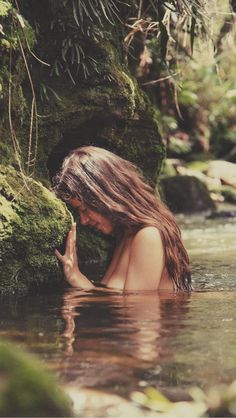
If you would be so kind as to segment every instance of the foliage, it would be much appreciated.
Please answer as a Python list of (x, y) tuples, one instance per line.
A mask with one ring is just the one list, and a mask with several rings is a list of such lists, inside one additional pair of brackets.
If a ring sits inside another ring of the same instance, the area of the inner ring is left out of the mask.
[[(142, 34), (147, 41), (151, 37), (156, 37), (160, 46), (161, 60), (166, 61), (169, 42), (179, 44), (181, 31), (189, 40), (190, 49), (192, 49), (195, 36), (200, 31), (204, 30), (203, 0), (172, 0), (168, 3), (164, 1), (158, 2), (122, 1), (116, 2), (112, 0), (64, 0), (44, 2), (44, 13), (40, 12), (40, 7), (35, 0), (30, 2), (34, 10), (29, 11), (29, 0), (21, 0), (20, 7), (24, 15), (28, 18), (36, 33), (39, 45), (43, 38), (52, 44), (51, 56), (44, 56), (43, 51), (39, 49), (42, 60), (50, 64), (50, 74), (54, 76), (68, 75), (74, 85), (80, 77), (86, 79), (92, 75), (100, 72), (101, 60), (99, 53), (99, 43), (109, 39), (119, 38), (122, 51), (122, 40), (125, 36), (125, 44), (132, 56), (133, 52), (130, 47), (137, 34)], [(142, 41), (142, 49), (145, 42)]]
[[(181, 74), (181, 89), (179, 92), (179, 104), (187, 121), (180, 123), (183, 127), (189, 129), (193, 146), (197, 143), (201, 145), (200, 149), (213, 151), (216, 157), (227, 158), (230, 151), (236, 145), (235, 136), (236, 102), (236, 85), (235, 78), (236, 64), (235, 55), (236, 51), (235, 42), (236, 37), (235, 26), (235, 20), (232, 14), (232, 20), (228, 23), (228, 16), (231, 16), (228, 8), (226, 2), (218, 3), (218, 10), (213, 14), (212, 21), (212, 36), (213, 44), (208, 42), (199, 43), (196, 49), (191, 62), (183, 61), (180, 66)], [(225, 26), (225, 18), (227, 24), (228, 30), (222, 39), (222, 30)], [(188, 64), (188, 76), (185, 75), (183, 70)], [(218, 46), (219, 49), (215, 49), (214, 45)]]
[[(204, 136), (204, 127), (205, 129), (205, 137), (203, 140), (202, 149), (209, 150), (209, 145), (217, 157), (225, 157), (235, 143), (236, 146), (235, 135), (236, 99), (236, 85), (233, 73), (236, 69), (236, 61), (232, 63), (233, 50), (231, 54), (225, 52), (218, 58), (219, 66), (213, 63), (207, 65), (204, 56), (201, 62), (193, 61), (189, 66), (189, 79), (183, 77), (182, 88), (179, 93), (179, 103), (185, 117), (185, 121), (181, 124), (185, 130), (188, 129), (191, 136), (192, 144), (201, 142), (201, 129)], [(206, 134), (206, 129), (210, 130)]]
[(235, 26), (236, 20), (229, 7), (229, 1), (208, 1), (205, 13), (205, 17), (208, 22), (208, 38), (195, 38), (195, 45), (192, 55), (190, 46), (184, 48), (180, 47), (177, 51), (170, 47), (169, 54), (169, 66), (167, 70), (160, 61), (160, 57), (157, 53), (157, 40), (151, 40), (148, 45), (151, 62), (140, 80), (154, 104), (158, 107), (157, 116), (170, 156), (184, 156), (188, 159), (193, 152), (213, 152), (216, 157), (227, 158), (236, 161), (235, 121), (236, 117), (236, 92), (235, 73), (236, 69)]
[[(56, 49), (55, 58), (52, 65), (51, 71), (51, 75), (60, 75), (64, 73), (68, 74), (72, 82), (76, 84), (78, 75), (81, 69), (86, 80), (89, 75), (91, 70), (99, 72), (98, 62), (88, 50), (88, 43), (89, 39), (97, 44), (108, 35), (109, 38), (109, 33), (105, 31), (103, 21), (106, 20), (109, 24), (114, 25), (117, 14), (117, 7), (113, 1), (105, 1), (97, 0), (95, 1), (73, 0), (71, 1), (61, 1), (57, 7), (57, 13), (53, 17), (50, 23), (50, 30), (56, 43)], [(66, 20), (64, 14), (65, 8), (67, 11), (67, 18)], [(54, 3), (51, 0), (51, 5)]]
[[(33, 1), (21, 0), (20, 5), (22, 12), (29, 20), (37, 36), (37, 46), (35, 50), (43, 63), (47, 63), (50, 67), (49, 71), (51, 76), (68, 76), (74, 85), (77, 83), (79, 78), (86, 79), (93, 73), (99, 73), (99, 50), (99, 43), (111, 38), (111, 32), (115, 32), (117, 21), (120, 21), (118, 5), (112, 0), (100, 1), (102, 0), (75, 0), (43, 1), (44, 12), (42, 13), (42, 4), (39, 5), (37, 1)], [(48, 42), (47, 52), (44, 47), (44, 42)]]
[(159, 57), (163, 62), (170, 63), (170, 58), (168, 55), (175, 44), (175, 49), (187, 49), (187, 44), (190, 52), (192, 51), (195, 37), (200, 34), (206, 32), (205, 20), (204, 3), (202, 0), (172, 0), (168, 2), (164, 1), (156, 2), (152, 1), (146, 2), (136, 2), (137, 16), (129, 18), (129, 22), (128, 26), (131, 30), (126, 37), (126, 41), (129, 45), (136, 34), (141, 33), (144, 39), (144, 48), (147, 44), (149, 48), (149, 41), (154, 39), (158, 40), (156, 44), (159, 48), (160, 53)]

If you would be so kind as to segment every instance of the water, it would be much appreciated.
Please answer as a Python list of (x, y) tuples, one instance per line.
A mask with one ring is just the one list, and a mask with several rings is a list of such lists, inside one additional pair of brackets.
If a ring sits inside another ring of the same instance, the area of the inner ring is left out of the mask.
[(183, 237), (187, 247), (191, 260), (193, 275), (193, 282), (196, 289), (211, 290), (219, 291), (224, 290), (229, 290), (236, 291), (236, 218), (226, 219), (214, 219), (216, 220), (207, 219), (202, 216), (195, 217), (182, 218)]
[(190, 387), (197, 385), (205, 389), (218, 383), (231, 383), (236, 377), (236, 353), (235, 349), (236, 333), (236, 220), (206, 220), (202, 217), (181, 218), (184, 239), (189, 251), (193, 268), (193, 279), (195, 290), (191, 295), (174, 295), (167, 293), (147, 292), (141, 295), (137, 293), (123, 294), (96, 292), (87, 292), (70, 289), (60, 294), (24, 297), (2, 297), (0, 311), (0, 336), (5, 336), (38, 355), (48, 368), (58, 375), (62, 383), (72, 383), (78, 387), (94, 388), (129, 398), (130, 394), (135, 390), (141, 390), (151, 385), (161, 390), (173, 399), (183, 397)]

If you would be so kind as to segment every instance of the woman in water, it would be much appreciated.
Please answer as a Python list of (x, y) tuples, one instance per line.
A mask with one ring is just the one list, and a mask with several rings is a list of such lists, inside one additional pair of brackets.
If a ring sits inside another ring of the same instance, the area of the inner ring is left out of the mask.
[[(191, 277), (188, 255), (181, 239), (181, 233), (172, 214), (156, 195), (154, 190), (143, 178), (136, 166), (131, 163), (104, 149), (91, 146), (84, 146), (73, 151), (65, 158), (62, 168), (54, 180), (54, 190), (57, 196), (71, 205), (80, 214), (80, 221), (82, 225), (88, 225), (106, 234), (113, 234), (116, 238), (116, 245), (111, 262), (102, 280), (102, 284), (109, 288), (130, 291), (161, 290), (191, 290)], [(67, 238), (65, 254), (63, 256), (57, 249), (55, 254), (63, 266), (64, 273), (67, 280), (73, 287), (88, 289), (95, 288), (94, 284), (80, 271), (76, 249), (76, 224), (73, 224)]]

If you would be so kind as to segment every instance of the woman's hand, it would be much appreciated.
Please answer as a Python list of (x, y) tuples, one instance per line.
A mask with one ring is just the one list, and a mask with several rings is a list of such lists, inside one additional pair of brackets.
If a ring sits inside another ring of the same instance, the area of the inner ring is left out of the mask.
[(59, 261), (62, 263), (63, 267), (64, 274), (67, 281), (73, 286), (75, 286), (77, 280), (75, 279), (77, 278), (82, 274), (79, 269), (78, 265), (78, 261), (76, 249), (76, 223), (72, 223), (72, 227), (67, 236), (65, 254), (63, 255), (57, 250), (55, 250), (55, 254)]
[(74, 287), (85, 289), (89, 289), (94, 288), (94, 285), (89, 281), (85, 275), (83, 275), (79, 269), (76, 248), (76, 223), (73, 223), (72, 227), (68, 234), (66, 242), (66, 248), (64, 256), (57, 250), (55, 250), (55, 254), (58, 259), (62, 264), (65, 277), (68, 282)]

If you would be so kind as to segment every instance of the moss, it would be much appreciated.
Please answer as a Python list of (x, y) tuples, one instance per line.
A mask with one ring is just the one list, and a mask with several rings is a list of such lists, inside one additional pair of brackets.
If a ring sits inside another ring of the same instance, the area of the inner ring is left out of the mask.
[(162, 165), (160, 176), (161, 177), (163, 178), (168, 177), (175, 176), (176, 174), (176, 170), (173, 165), (171, 161), (168, 159), (166, 159)]
[(71, 220), (71, 216), (62, 202), (55, 198), (55, 196), (38, 182), (24, 176), (12, 168), (7, 168), (0, 165), (0, 234), (1, 238), (0, 249), (0, 265), (1, 269), (0, 286), (0, 292), (23, 292), (27, 291), (33, 287), (39, 287), (46, 284), (50, 281), (52, 285), (59, 282), (61, 278), (59, 272), (57, 262), (54, 255), (54, 249), (60, 246), (68, 230)]
[[(24, 152), (20, 151), (23, 141), (24, 135), (21, 131), (23, 124), (26, 120), (30, 120), (31, 104), (28, 100), (22, 86), (29, 83), (25, 61), (25, 57), (29, 68), (29, 51), (35, 43), (35, 34), (32, 28), (24, 17), (20, 13), (18, 9), (16, 10), (11, 2), (1, 0), (0, 5), (0, 11), (2, 31), (1, 35), (0, 44), (1, 65), (0, 72), (0, 109), (2, 116), (0, 122), (0, 132), (1, 140), (0, 147), (1, 163), (18, 165), (17, 159), (14, 151), (18, 146), (18, 152), (22, 154), (22, 159), (24, 162), (26, 156), (23, 156)], [(13, 145), (13, 136), (16, 143), (18, 140), (18, 145)], [(11, 125), (11, 133), (8, 126)], [(10, 98), (9, 95), (9, 86), (10, 88)]]
[(49, 417), (56, 416), (60, 417), (67, 416), (72, 416), (72, 410), (71, 401), (63, 392), (60, 388), (55, 378), (44, 371), (40, 362), (8, 342), (0, 341), (0, 381), (1, 385), (0, 400), (0, 416), (37, 417)]
[(0, 7), (0, 15), (1, 17), (6, 16), (12, 7), (12, 4), (11, 6), (10, 2), (3, 0), (1, 0)]
[(207, 171), (209, 162), (209, 160), (203, 161), (202, 161), (196, 160), (198, 161), (193, 161), (189, 163), (186, 164), (186, 168), (193, 170), (194, 170), (198, 171), (203, 172)]

